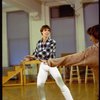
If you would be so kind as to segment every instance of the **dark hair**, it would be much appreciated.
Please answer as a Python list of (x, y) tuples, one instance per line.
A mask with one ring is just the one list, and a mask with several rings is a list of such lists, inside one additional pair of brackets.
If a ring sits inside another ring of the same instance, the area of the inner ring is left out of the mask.
[(43, 25), (40, 30), (41, 34), (44, 29), (49, 29), (50, 32), (51, 30), (51, 28), (47, 25)]
[(95, 37), (95, 39), (98, 39), (99, 41), (99, 35), (100, 29), (100, 25), (98, 24), (99, 25), (95, 25), (93, 26), (88, 28), (87, 33), (87, 34), (91, 35)]

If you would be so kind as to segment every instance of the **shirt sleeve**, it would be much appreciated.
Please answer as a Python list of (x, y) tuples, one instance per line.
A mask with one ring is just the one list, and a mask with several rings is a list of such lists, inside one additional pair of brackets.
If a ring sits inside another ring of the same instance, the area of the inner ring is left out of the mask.
[(55, 58), (56, 56), (56, 41), (53, 41), (53, 43), (51, 43), (51, 49), (50, 58)]
[(35, 49), (35, 52), (34, 50), (33, 54), (37, 59), (38, 51), (38, 42)]
[(86, 65), (87, 64), (88, 65), (92, 63), (92, 62), (96, 60), (94, 59), (93, 59), (97, 54), (96, 47), (95, 46), (91, 46), (85, 50), (81, 52), (66, 56), (54, 59), (50, 59), (48, 60), (48, 64), (51, 66), (62, 66), (75, 65)]

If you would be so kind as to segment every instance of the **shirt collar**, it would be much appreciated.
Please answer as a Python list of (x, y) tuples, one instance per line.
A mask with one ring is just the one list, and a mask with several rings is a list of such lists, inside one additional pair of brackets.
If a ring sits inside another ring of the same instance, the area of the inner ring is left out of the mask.
[[(49, 37), (46, 42), (50, 41), (50, 37)], [(41, 42), (43, 42), (43, 38), (42, 37)]]

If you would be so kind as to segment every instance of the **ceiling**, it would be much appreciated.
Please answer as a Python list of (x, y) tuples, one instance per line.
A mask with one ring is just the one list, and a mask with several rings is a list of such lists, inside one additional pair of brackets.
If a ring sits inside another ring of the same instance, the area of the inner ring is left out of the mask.
[[(42, 3), (43, 2), (49, 4), (49, 3), (65, 2), (70, 4), (74, 4), (76, 1), (79, 1), (79, 2), (92, 2), (92, 1), (98, 1), (98, 0), (33, 0), (33, 3), (34, 1), (36, 2), (36, 1), (38, 1), (39, 3)], [(13, 4), (11, 3), (12, 1), (16, 1), (16, 0), (9, 0), (7, 1), (7, 0), (2, 0), (2, 6), (3, 8), (12, 7), (15, 6), (16, 4), (14, 5), (14, 3)], [(26, 2), (26, 0), (24, 0)], [(30, 1), (30, 0), (27, 0)], [(21, 0), (22, 1), (22, 0)], [(32, 1), (32, 0), (31, 0)], [(15, 3), (16, 3), (16, 2)]]
[(87, 2), (91, 2), (98, 1), (100, 0), (2, 0), (2, 8), (4, 9), (13, 7), (17, 7), (21, 9), (22, 10), (29, 12), (36, 12), (40, 13), (41, 11), (41, 4), (44, 4), (48, 6), (53, 6), (67, 4), (73, 5), (74, 4), (77, 2), (82, 3)]
[[(35, 19), (39, 19), (41, 15), (41, 4), (48, 6), (52, 7), (50, 6), (56, 6), (60, 5), (69, 4), (73, 7), (74, 7), (74, 4), (77, 3), (82, 3), (100, 1), (98, 0), (2, 0), (2, 7), (3, 9), (1, 10), (5, 11), (11, 11), (11, 8), (13, 10), (17, 8), (19, 11), (19, 9), (27, 12), (31, 14), (31, 16)], [(10, 10), (9, 9), (10, 7)]]

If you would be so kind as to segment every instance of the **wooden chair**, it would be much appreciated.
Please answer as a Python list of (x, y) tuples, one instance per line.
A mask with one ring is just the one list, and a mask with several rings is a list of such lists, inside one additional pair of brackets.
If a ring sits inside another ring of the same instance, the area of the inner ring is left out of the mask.
[(71, 66), (70, 75), (70, 82), (71, 84), (73, 80), (77, 80), (79, 84), (80, 83), (81, 83), (80, 75), (79, 68), (78, 66)]

